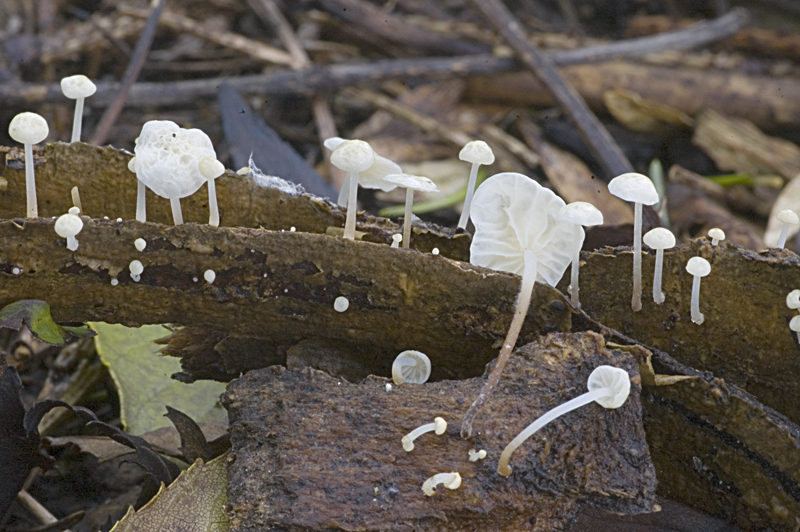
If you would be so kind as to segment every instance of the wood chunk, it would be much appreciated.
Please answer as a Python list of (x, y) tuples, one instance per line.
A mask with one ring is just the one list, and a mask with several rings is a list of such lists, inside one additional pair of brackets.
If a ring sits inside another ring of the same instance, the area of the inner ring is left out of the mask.
[[(600, 335), (555, 333), (517, 350), (487, 407), (476, 420), (476, 436), (470, 441), (459, 438), (458, 420), (479, 391), (483, 378), (397, 386), (386, 392), (387, 379), (371, 377), (358, 386), (309, 368), (294, 372), (278, 366), (250, 372), (230, 384), (222, 400), (229, 412), (234, 458), (228, 470), (232, 531), (380, 530), (415, 531), (478, 530), (563, 530), (582, 504), (626, 514), (651, 511), (656, 481), (641, 423), (640, 379), (634, 359), (621, 350), (609, 350)], [(607, 410), (593, 403), (549, 424), (513, 454), (513, 475), (505, 479), (496, 472), (499, 453), (513, 436), (545, 411), (585, 392), (587, 375), (602, 363), (625, 368), (633, 379), (630, 399), (618, 410)], [(430, 422), (438, 415), (450, 422), (444, 435), (424, 434), (410, 453), (403, 451), (401, 438), (416, 427)], [(432, 497), (424, 496), (420, 485), (434, 473), (458, 471), (463, 478), (460, 488), (451, 491), (440, 486)], [(469, 449), (487, 449), (486, 460), (468, 462)]]

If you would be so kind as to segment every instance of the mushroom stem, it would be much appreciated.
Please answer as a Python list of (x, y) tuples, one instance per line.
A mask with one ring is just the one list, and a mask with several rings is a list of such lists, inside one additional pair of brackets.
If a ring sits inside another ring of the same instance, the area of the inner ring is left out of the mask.
[(409, 187), (406, 190), (406, 196), (404, 216), (402, 248), (409, 248), (410, 244), (410, 236), (413, 219), (412, 210), (414, 190)]
[(573, 252), (573, 257), (571, 267), (571, 274), (570, 295), (572, 304), (579, 309), (581, 305), (579, 299), (579, 276), (580, 254), (582, 243), (582, 230), (580, 224), (574, 224), (575, 242), (575, 246)]
[(662, 282), (662, 277), (664, 249), (656, 249), (656, 258), (653, 282), (653, 296), (654, 302), (660, 305), (665, 302), (665, 293), (661, 290)]
[(71, 236), (66, 238), (66, 246), (68, 250), (72, 251), (76, 251), (78, 247), (79, 244), (76, 237), (75, 236)]
[(24, 143), (25, 160), (26, 180), (27, 219), (38, 218), (38, 210), (36, 193), (34, 169), (34, 160), (32, 148), (32, 143)]
[(699, 325), (704, 322), (704, 315), (699, 310), (699, 300), (701, 276), (697, 275), (693, 275), (693, 280), (690, 309), (692, 322)]
[(215, 188), (215, 179), (209, 179), (208, 182), (209, 215), (209, 225), (217, 227), (219, 226), (220, 219), (219, 218), (219, 213)]
[(346, 221), (344, 231), (344, 238), (354, 240), (355, 238), (357, 200), (358, 178), (358, 172), (348, 172), (348, 173), (345, 179), (349, 182), (349, 189)]
[(778, 241), (776, 245), (777, 248), (784, 248), (786, 240), (787, 240), (789, 225), (788, 223), (784, 222)]
[(178, 225), (183, 224), (183, 220), (181, 207), (179, 198), (170, 198), (170, 204), (172, 211), (174, 225)]
[(642, 307), (641, 297), (642, 293), (641, 263), (642, 259), (642, 203), (636, 202), (634, 210), (634, 234), (633, 279), (632, 307), (633, 311), (640, 311)]
[(84, 106), (84, 98), (80, 97), (76, 99), (76, 101), (71, 139), (71, 143), (78, 142), (80, 141), (82, 126), (82, 118)]
[(141, 180), (137, 180), (137, 199), (136, 216), (136, 220), (140, 222), (146, 222), (146, 188), (145, 184)]
[(470, 438), (472, 431), (472, 423), (481, 409), (485, 406), (498, 382), (510, 355), (515, 345), (528, 310), (537, 274), (537, 258), (531, 250), (525, 250), (524, 255), (525, 264), (515, 313), (495, 365), (481, 391), (464, 416), (460, 431), (462, 438)]
[(511, 473), (511, 468), (508, 464), (512, 453), (527, 439), (536, 432), (543, 427), (560, 416), (590, 403), (598, 399), (615, 395), (615, 390), (609, 387), (604, 387), (593, 391), (587, 392), (550, 410), (538, 418), (513, 439), (505, 448), (501, 454), (498, 469), (498, 473), (503, 476), (509, 476)]
[(348, 195), (350, 187), (350, 174), (349, 172), (345, 174), (345, 178), (341, 187), (337, 201), (337, 205), (343, 208), (347, 208)]
[(460, 229), (465, 229), (467, 225), (470, 213), (472, 200), (473, 198), (478, 169), (480, 165), (479, 163), (472, 163), (465, 200), (461, 215), (457, 227)]

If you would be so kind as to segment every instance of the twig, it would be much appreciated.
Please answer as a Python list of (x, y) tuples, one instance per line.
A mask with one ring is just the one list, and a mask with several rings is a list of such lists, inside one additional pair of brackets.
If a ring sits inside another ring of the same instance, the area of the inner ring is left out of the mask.
[[(44, 525), (51, 525), (57, 523), (59, 521), (52, 513), (25, 490), (24, 489), (17, 493), (16, 500), (38, 520), (38, 521)], [(69, 528), (65, 528), (62, 532), (71, 532)]]
[(104, 143), (125, 103), (126, 99), (132, 88), (144, 64), (148, 52), (152, 44), (158, 24), (159, 19), (167, 0), (154, 0), (155, 4), (135, 48), (122, 80), (119, 85), (119, 89), (111, 105), (106, 109), (90, 143), (96, 145)]

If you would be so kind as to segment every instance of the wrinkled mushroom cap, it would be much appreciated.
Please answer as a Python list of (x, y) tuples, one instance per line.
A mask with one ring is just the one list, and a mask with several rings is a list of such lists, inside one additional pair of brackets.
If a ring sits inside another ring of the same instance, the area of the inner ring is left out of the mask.
[(786, 209), (787, 210), (782, 210), (778, 212), (776, 216), (779, 221), (785, 223), (792, 225), (797, 225), (800, 221), (800, 219), (798, 219), (798, 215), (792, 210)]
[[(389, 183), (384, 180), (384, 176), (391, 174), (402, 173), (401, 167), (389, 159), (375, 153), (375, 162), (367, 169), (359, 173), (359, 185), (365, 188), (378, 189), (388, 192), (395, 189), (396, 185)], [(339, 137), (332, 137), (324, 140), (324, 146), (333, 151), (347, 140)]]
[(57, 219), (54, 225), (55, 232), (61, 237), (66, 238), (76, 236), (83, 229), (83, 223), (80, 217), (74, 214), (69, 213), (61, 216)]
[(707, 276), (710, 272), (710, 263), (705, 259), (701, 257), (693, 257), (688, 260), (686, 268), (687, 272), (694, 276), (698, 276), (703, 277)]
[(372, 166), (375, 162), (375, 153), (367, 142), (359, 140), (349, 140), (340, 144), (331, 154), (331, 164), (346, 172), (363, 172)]
[(91, 96), (96, 92), (96, 86), (89, 78), (80, 74), (67, 77), (61, 79), (61, 86), (62, 92), (67, 98), (74, 99), (85, 98)]
[(583, 241), (576, 242), (574, 225), (557, 220), (558, 212), (565, 204), (563, 200), (528, 177), (518, 173), (509, 172), (497, 174), (488, 179), (476, 190), (472, 205), (471, 218), (476, 228), (470, 250), (470, 262), (475, 265), (522, 275), (524, 268), (524, 255), (526, 250), (531, 251), (537, 258), (537, 280), (555, 287), (572, 260), (572, 250)]
[(646, 245), (653, 249), (668, 249), (674, 247), (676, 243), (676, 239), (672, 232), (665, 228), (654, 228), (648, 232), (643, 236), (643, 240)]
[(595, 206), (590, 203), (581, 201), (577, 201), (566, 205), (560, 209), (557, 218), (558, 220), (583, 226), (603, 225), (603, 215)]
[(614, 392), (613, 396), (600, 398), (595, 401), (605, 408), (613, 409), (618, 408), (624, 404), (630, 392), (630, 388), (631, 384), (629, 375), (624, 369), (603, 365), (594, 369), (590, 375), (587, 384), (589, 392), (603, 388), (611, 388)]
[(206, 156), (201, 159), (198, 164), (198, 168), (202, 176), (209, 181), (215, 179), (223, 174), (225, 170), (224, 164), (212, 157)]
[(15, 116), (12, 120), (9, 126), (9, 134), (12, 139), (23, 144), (37, 144), (45, 140), (49, 133), (49, 128), (45, 119), (41, 116), (35, 113), (29, 112), (23, 112)]
[(642, 174), (632, 172), (619, 175), (610, 181), (608, 185), (608, 189), (610, 193), (626, 201), (648, 205), (658, 204), (659, 196), (652, 181), (646, 176)]
[(800, 290), (796, 289), (793, 290), (787, 295), (786, 300), (787, 307), (791, 309), (800, 309)]
[(493, 164), (495, 157), (492, 150), (486, 142), (480, 140), (476, 140), (467, 143), (462, 149), (459, 154), (459, 159), (468, 162), (475, 164), (488, 165)]
[(708, 233), (709, 237), (713, 239), (724, 240), (725, 238), (725, 234), (723, 230), (719, 228), (711, 228)]
[(438, 192), (439, 190), (435, 183), (426, 177), (413, 175), (402, 173), (394, 173), (385, 176), (384, 180), (390, 183), (403, 188), (409, 188), (416, 191), (431, 192)]

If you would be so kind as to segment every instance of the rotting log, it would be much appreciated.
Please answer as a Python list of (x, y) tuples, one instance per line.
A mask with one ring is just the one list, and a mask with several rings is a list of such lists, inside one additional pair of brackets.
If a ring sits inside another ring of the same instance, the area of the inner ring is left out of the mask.
[[(222, 398), (231, 418), (232, 460), (228, 468), (228, 492), (234, 532), (265, 530), (301, 531), (338, 529), (349, 530), (436, 531), (511, 530), (558, 531), (573, 519), (580, 503), (616, 512), (638, 513), (652, 510), (656, 481), (641, 422), (640, 381), (635, 360), (624, 351), (608, 349), (599, 334), (551, 334), (516, 351), (499, 386), (475, 424), (476, 435), (471, 442), (458, 437), (458, 421), (482, 385), (481, 378), (385, 388), (388, 379), (373, 377), (354, 385), (313, 369), (290, 371), (278, 366), (255, 371), (233, 381)], [(592, 403), (545, 427), (513, 453), (511, 477), (503, 478), (497, 472), (498, 455), (515, 434), (546, 411), (584, 392), (590, 372), (602, 363), (624, 368), (632, 378), (631, 394), (624, 406), (612, 411)], [(450, 422), (444, 435), (427, 434), (418, 439), (412, 452), (404, 451), (400, 439), (413, 429), (432, 420), (437, 415)], [(439, 486), (432, 497), (423, 495), (421, 484), (436, 473), (458, 471), (463, 481), (456, 491)], [(469, 449), (486, 449), (485, 460), (469, 462)]]

